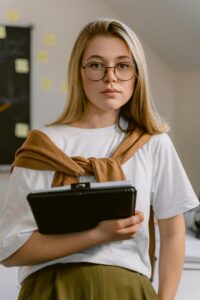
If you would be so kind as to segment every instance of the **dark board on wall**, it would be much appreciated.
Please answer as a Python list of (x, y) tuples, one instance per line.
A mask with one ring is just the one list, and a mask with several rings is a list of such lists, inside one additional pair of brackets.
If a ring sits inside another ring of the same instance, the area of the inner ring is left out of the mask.
[(20, 27), (0, 25), (0, 170), (4, 169), (12, 163), (16, 151), (24, 141), (30, 127), (30, 70), (31, 66), (30, 61), (31, 37), (31, 27)]

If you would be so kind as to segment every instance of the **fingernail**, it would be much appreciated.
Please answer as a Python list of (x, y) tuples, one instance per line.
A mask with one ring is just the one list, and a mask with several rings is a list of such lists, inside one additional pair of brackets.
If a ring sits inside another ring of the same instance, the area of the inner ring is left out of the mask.
[(142, 220), (137, 216), (135, 216), (135, 220), (136, 222), (140, 222)]

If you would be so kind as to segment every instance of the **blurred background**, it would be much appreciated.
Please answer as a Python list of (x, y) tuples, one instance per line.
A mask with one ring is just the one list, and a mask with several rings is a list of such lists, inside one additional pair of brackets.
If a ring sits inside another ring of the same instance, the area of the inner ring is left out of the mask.
[[(135, 32), (141, 40), (146, 55), (150, 78), (150, 83), (155, 104), (161, 116), (171, 127), (170, 135), (194, 189), (198, 196), (200, 192), (200, 123), (199, 119), (200, 109), (200, 40), (199, 36), (200, 28), (200, 0), (150, 0), (72, 0), (28, 0), (0, 0), (0, 143), (0, 210), (3, 205), (10, 174), (9, 170), (11, 161), (16, 148), (22, 143), (30, 129), (39, 128), (52, 121), (60, 114), (66, 102), (67, 96), (66, 73), (68, 60), (75, 38), (84, 24), (98, 17), (109, 17), (116, 18), (128, 24)], [(200, 279), (200, 241), (192, 234), (188, 234), (186, 246), (186, 260), (183, 277), (177, 296), (177, 300), (198, 300), (198, 283)], [(0, 299), (11, 300), (17, 299), (18, 288), (17, 279), (17, 268), (9, 269), (0, 266)], [(157, 275), (155, 274), (154, 284), (157, 288)], [(190, 224), (192, 223), (194, 214), (190, 214)], [(16, 46), (20, 49), (17, 53), (12, 48)], [(13, 64), (8, 63), (12, 60)]]

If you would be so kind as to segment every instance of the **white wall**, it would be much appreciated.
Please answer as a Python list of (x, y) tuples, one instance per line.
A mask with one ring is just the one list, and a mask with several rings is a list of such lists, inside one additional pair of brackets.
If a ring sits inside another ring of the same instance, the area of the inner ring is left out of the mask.
[(176, 144), (183, 163), (186, 169), (188, 175), (197, 194), (200, 195), (200, 71), (198, 72), (185, 72), (179, 73), (177, 77), (176, 100), (175, 104), (176, 114), (175, 122), (176, 134)]

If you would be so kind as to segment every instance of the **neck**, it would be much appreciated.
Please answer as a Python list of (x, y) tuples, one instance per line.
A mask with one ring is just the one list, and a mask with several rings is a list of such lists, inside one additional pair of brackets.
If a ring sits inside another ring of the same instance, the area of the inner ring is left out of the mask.
[(110, 126), (116, 123), (117, 121), (117, 116), (116, 111), (114, 112), (106, 112), (100, 115), (101, 114), (94, 114), (96, 113), (90, 114), (86, 112), (78, 121), (73, 122), (69, 124), (75, 127), (86, 128), (101, 128)]

